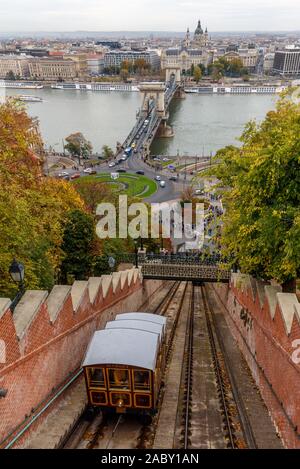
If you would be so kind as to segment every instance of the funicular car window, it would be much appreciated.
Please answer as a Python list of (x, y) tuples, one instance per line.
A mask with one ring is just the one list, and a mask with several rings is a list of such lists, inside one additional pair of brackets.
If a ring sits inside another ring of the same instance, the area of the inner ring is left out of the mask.
[(133, 375), (134, 373), (134, 388), (135, 390), (139, 390), (150, 391), (150, 375), (149, 371), (138, 370), (134, 370)]
[(129, 370), (127, 369), (113, 368), (115, 369), (110, 369), (108, 370), (109, 374), (109, 381), (110, 389), (124, 389), (128, 390), (130, 389), (130, 385)]
[(88, 368), (88, 375), (89, 385), (90, 387), (94, 387), (105, 388), (105, 377), (104, 372), (102, 368)]
[(110, 392), (111, 398), (111, 405), (115, 406), (124, 407), (130, 407), (131, 405), (131, 397), (130, 393), (120, 393), (112, 392), (111, 394)]
[(107, 393), (103, 392), (90, 391), (92, 392), (90, 394), (92, 403), (96, 405), (106, 405), (107, 403)]
[(149, 394), (144, 394), (146, 395), (140, 394), (135, 394), (134, 397), (135, 406), (137, 407), (146, 408), (150, 408), (151, 406), (151, 395)]

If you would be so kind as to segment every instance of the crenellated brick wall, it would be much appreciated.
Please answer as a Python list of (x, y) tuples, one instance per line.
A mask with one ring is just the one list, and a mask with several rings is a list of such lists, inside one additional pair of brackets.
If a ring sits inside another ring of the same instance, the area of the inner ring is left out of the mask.
[(280, 435), (286, 447), (291, 448), (300, 448), (300, 306), (296, 294), (282, 293), (280, 287), (258, 281), (247, 275), (233, 274), (229, 290), (225, 285), (219, 285), (214, 287), (227, 309), (226, 320), (242, 351)]
[(87, 281), (77, 281), (71, 286), (55, 286), (51, 293), (40, 291), (27, 291), (12, 316), (10, 309), (10, 300), (0, 298), (0, 342), (1, 346), (0, 365), (0, 388), (8, 390), (6, 397), (0, 399), (0, 442), (33, 412), (39, 404), (69, 377), (72, 372), (79, 368), (93, 331), (101, 328), (118, 313), (137, 310), (163, 283), (159, 281), (143, 281), (140, 270), (133, 269), (96, 278), (91, 278)]

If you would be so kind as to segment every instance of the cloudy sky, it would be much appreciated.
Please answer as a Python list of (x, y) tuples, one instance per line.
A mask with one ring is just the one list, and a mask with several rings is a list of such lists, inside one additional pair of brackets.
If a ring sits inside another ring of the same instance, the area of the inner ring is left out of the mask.
[(300, 0), (109, 0), (0, 0), (0, 31), (65, 31), (84, 30), (93, 31), (142, 30), (183, 31), (189, 25), (193, 30), (196, 22), (200, 17), (204, 26), (208, 26), (210, 31), (281, 30), (300, 30)]

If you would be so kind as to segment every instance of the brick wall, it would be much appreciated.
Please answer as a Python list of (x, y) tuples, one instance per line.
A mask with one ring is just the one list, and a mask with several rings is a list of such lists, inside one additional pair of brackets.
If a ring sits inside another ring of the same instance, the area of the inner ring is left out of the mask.
[(10, 309), (10, 300), (0, 298), (0, 341), (2, 345), (0, 365), (0, 387), (8, 390), (5, 398), (0, 399), (0, 442), (22, 422), (34, 412), (35, 408), (69, 377), (72, 372), (79, 368), (91, 336), (95, 330), (100, 329), (118, 313), (137, 310), (163, 284), (158, 281), (143, 281), (139, 269), (133, 269), (98, 278), (92, 278), (85, 282), (75, 282), (73, 286), (56, 286), (51, 292), (27, 291), (12, 316)]
[(255, 280), (247, 275), (233, 274), (229, 291), (226, 286), (215, 286), (215, 290), (227, 308), (226, 319), (251, 370), (253, 376), (260, 390), (271, 416), (286, 447), (291, 448), (300, 448), (300, 305), (295, 294), (282, 293), (280, 287), (270, 285)]

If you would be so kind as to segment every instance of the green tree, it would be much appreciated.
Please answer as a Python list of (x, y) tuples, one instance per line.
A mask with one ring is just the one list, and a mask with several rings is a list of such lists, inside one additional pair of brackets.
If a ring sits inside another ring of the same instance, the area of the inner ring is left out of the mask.
[(28, 116), (20, 103), (12, 100), (0, 106), (0, 255), (0, 295), (14, 297), (15, 288), (8, 274), (9, 267), (14, 257), (24, 263), (26, 271), (26, 287), (33, 289), (50, 289), (56, 280), (57, 274), (62, 257), (61, 245), (65, 214), (72, 209), (84, 210), (83, 202), (70, 183), (52, 178), (43, 178), (43, 160), (41, 156), (42, 144), (36, 121)]
[(81, 132), (77, 132), (70, 135), (66, 138), (67, 144), (65, 145), (65, 149), (73, 156), (75, 156), (79, 158), (85, 158), (85, 159), (89, 157), (91, 153), (93, 148), (91, 142), (90, 142), (85, 138)]
[(114, 156), (114, 152), (113, 152), (112, 148), (107, 145), (103, 145), (102, 149), (104, 158), (107, 159), (108, 159)]
[(92, 273), (96, 242), (96, 238), (94, 224), (94, 220), (92, 216), (79, 210), (73, 210), (68, 214), (64, 230), (63, 238), (63, 242), (61, 247), (64, 253), (64, 258), (61, 265), (61, 281), (70, 283), (74, 280), (86, 280)]
[(222, 238), (225, 253), (229, 254), (242, 271), (266, 279), (275, 279), (282, 283), (284, 291), (294, 291), (295, 281), (300, 272), (300, 107), (287, 97), (282, 97), (275, 110), (268, 113), (265, 119), (260, 125), (254, 122), (248, 123), (241, 138), (242, 148), (231, 146), (217, 152), (216, 159), (220, 163), (213, 171), (220, 181), (221, 186), (227, 188), (222, 190), (226, 208)]
[(202, 73), (200, 67), (196, 66), (194, 69), (194, 71), (193, 75), (196, 82), (196, 83), (200, 83), (198, 82), (200, 81), (202, 77)]
[(11, 81), (17, 80), (16, 79), (16, 77), (13, 71), (11, 70), (7, 72), (5, 79)]
[(124, 68), (123, 67), (120, 71), (120, 75), (123, 81), (126, 82), (127, 82), (128, 76), (129, 78), (129, 73), (128, 69)]
[(199, 68), (201, 69), (202, 75), (203, 76), (206, 72), (206, 68), (204, 64), (200, 63), (199, 65), (198, 63)]
[(236, 76), (240, 76), (242, 72), (244, 69), (242, 60), (239, 58), (235, 58), (230, 61), (228, 68), (228, 73), (231, 75)]
[(113, 198), (112, 191), (108, 184), (104, 183), (97, 182), (97, 181), (93, 182), (89, 181), (84, 178), (80, 178), (82, 179), (75, 183), (75, 187), (77, 191), (80, 195), (84, 201), (87, 207), (90, 212), (95, 214), (97, 206), (99, 203), (108, 201), (112, 202)]
[(141, 58), (142, 59), (136, 59), (134, 63), (134, 67), (137, 73), (142, 74), (146, 71), (150, 71), (151, 66), (150, 65), (146, 60)]

